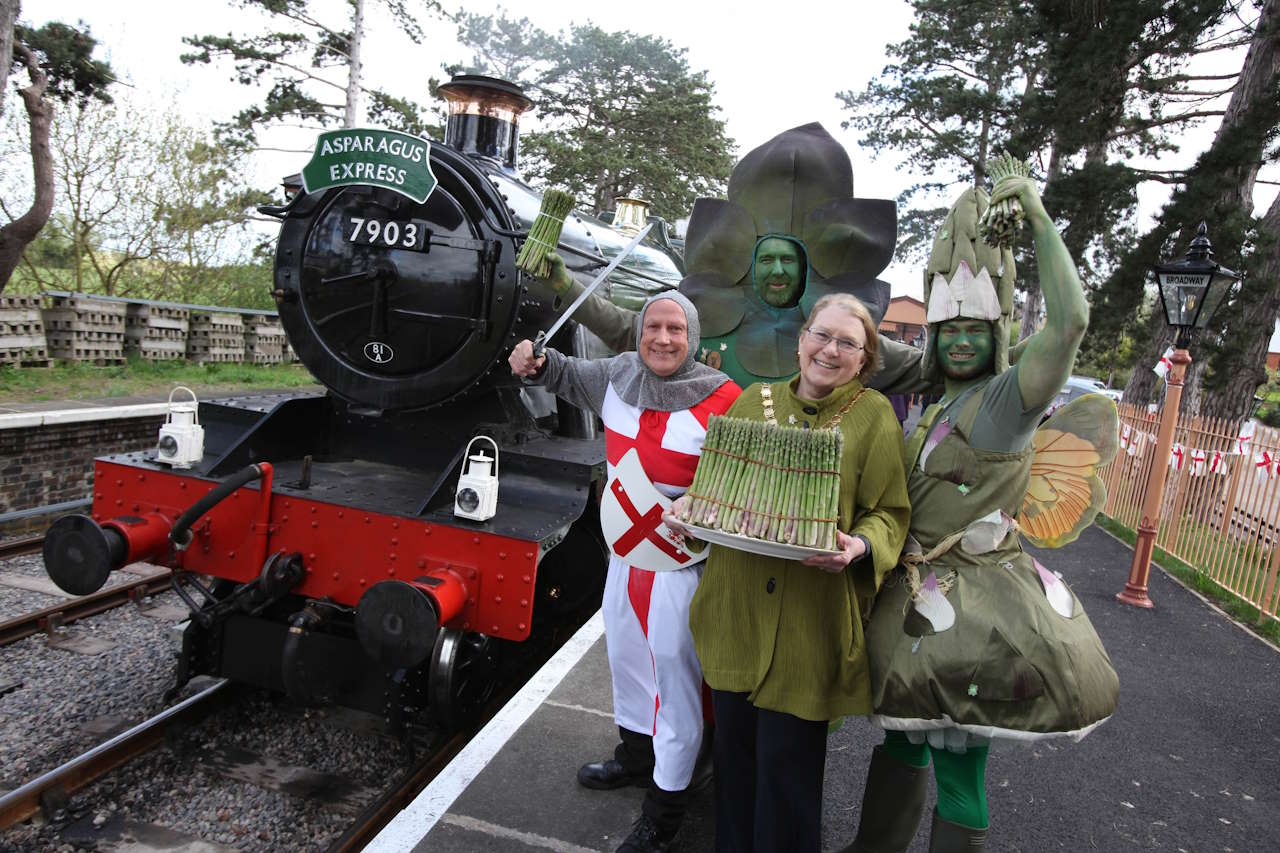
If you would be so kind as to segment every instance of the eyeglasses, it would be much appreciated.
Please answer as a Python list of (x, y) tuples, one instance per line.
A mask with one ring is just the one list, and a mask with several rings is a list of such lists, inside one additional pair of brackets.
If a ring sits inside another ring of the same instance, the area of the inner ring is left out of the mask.
[(840, 353), (850, 355), (863, 350), (864, 345), (851, 340), (836, 337), (821, 329), (812, 328), (803, 330), (816, 341), (820, 348), (824, 348), (834, 340)]

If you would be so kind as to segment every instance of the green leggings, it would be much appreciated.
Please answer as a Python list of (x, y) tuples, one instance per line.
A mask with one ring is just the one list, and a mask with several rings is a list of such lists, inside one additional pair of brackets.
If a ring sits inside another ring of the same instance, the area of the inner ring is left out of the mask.
[(989, 747), (971, 747), (963, 754), (933, 748), (926, 743), (912, 744), (902, 731), (886, 731), (883, 749), (896, 760), (914, 767), (927, 767), (932, 756), (937, 786), (937, 810), (940, 817), (952, 823), (975, 829), (987, 829), (989, 819), (985, 790), (985, 770)]

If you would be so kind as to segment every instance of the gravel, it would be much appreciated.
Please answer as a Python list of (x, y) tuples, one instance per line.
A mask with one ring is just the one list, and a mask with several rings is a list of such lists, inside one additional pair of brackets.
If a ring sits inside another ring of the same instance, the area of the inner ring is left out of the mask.
[[(17, 617), (70, 599), (63, 596), (50, 595), (0, 584), (0, 621)], [(43, 557), (39, 553), (11, 558), (0, 562), (0, 572), (10, 574), (27, 576), (51, 582), (44, 568)], [(103, 588), (108, 588), (135, 580), (139, 576), (126, 572), (112, 572)]]
[[(321, 850), (353, 821), (353, 809), (228, 778), (206, 762), (206, 750), (233, 747), (273, 757), (281, 763), (339, 775), (374, 796), (407, 761), (403, 750), (395, 740), (352, 728), (350, 712), (300, 709), (282, 697), (262, 691), (247, 691), (243, 699), (72, 797), (68, 808), (47, 822), (40, 817), (0, 833), (0, 852), (76, 850), (59, 834), (77, 820), (105, 828), (121, 819), (158, 826), (242, 850)], [(135, 724), (162, 709), (162, 694), (171, 684), (178, 639), (172, 622), (145, 617), (134, 606), (123, 606), (64, 628), (72, 635), (110, 639), (112, 648), (96, 656), (49, 648), (41, 634), (0, 649), (0, 684), (21, 680), (22, 686), (0, 698), (0, 788), (11, 789), (108, 738), (110, 724)], [(0, 587), (0, 619), (52, 604), (52, 597)], [(44, 575), (38, 554), (0, 562), (0, 571)], [(170, 591), (156, 597), (156, 604), (182, 605)]]

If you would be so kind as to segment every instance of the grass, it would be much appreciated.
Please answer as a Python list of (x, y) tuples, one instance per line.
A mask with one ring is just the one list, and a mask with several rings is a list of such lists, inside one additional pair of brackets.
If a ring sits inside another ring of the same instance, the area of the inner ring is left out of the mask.
[[(1173, 556), (1157, 545), (1154, 550), (1153, 559), (1163, 569), (1188, 586), (1212, 601), (1234, 620), (1259, 634), (1274, 644), (1280, 645), (1280, 621), (1262, 612), (1255, 606), (1223, 588), (1202, 571)], [(1136, 532), (1107, 516), (1099, 513), (1096, 524), (1132, 546), (1136, 543)]]
[(51, 368), (18, 368), (0, 365), (0, 404), (58, 400), (77, 400), (143, 396), (166, 395), (175, 385), (189, 386), (198, 394), (215, 391), (230, 391), (243, 388), (289, 388), (320, 387), (301, 364), (265, 365), (214, 363), (199, 365), (182, 361), (150, 362), (134, 357), (124, 365), (101, 367), (62, 362)]

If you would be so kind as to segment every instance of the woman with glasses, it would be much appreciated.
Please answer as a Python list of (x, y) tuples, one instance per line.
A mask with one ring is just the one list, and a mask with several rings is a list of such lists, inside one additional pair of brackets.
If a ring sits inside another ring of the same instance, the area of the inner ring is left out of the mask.
[[(903, 438), (887, 398), (865, 387), (862, 380), (877, 366), (877, 339), (872, 318), (861, 302), (846, 293), (818, 299), (802, 328), (798, 343), (799, 374), (790, 380), (749, 386), (726, 414), (811, 429), (837, 429), (844, 433), (838, 530), (839, 553), (793, 561), (713, 545), (691, 612), (690, 624), (705, 680), (712, 689), (717, 731), (714, 748), (716, 788), (716, 849), (722, 851), (818, 851), (828, 721), (852, 714), (867, 715), (872, 706), (862, 622), (881, 580), (895, 565), (907, 531), (909, 508), (902, 464)], [(663, 519), (672, 530), (685, 531), (676, 518), (680, 502)]]

